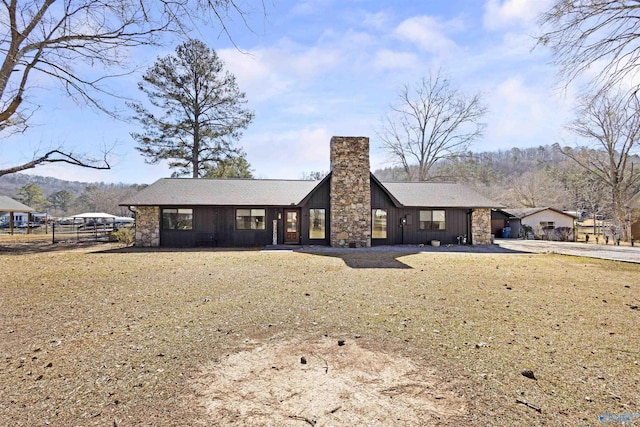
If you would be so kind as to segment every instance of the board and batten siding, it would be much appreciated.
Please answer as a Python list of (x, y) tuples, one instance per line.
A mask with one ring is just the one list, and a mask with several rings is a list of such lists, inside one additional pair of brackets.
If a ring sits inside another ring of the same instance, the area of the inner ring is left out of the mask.
[[(274, 207), (253, 206), (250, 208), (265, 209), (265, 230), (236, 230), (235, 222), (236, 218), (236, 208), (249, 208), (250, 207), (192, 206), (193, 212), (193, 230), (166, 230), (161, 228), (160, 238), (162, 247), (196, 247), (199, 234), (214, 234), (217, 246), (225, 247), (260, 246), (272, 244), (273, 219), (277, 219), (278, 210), (281, 214), (282, 210)], [(278, 228), (282, 227), (282, 221), (278, 221)], [(279, 232), (279, 237), (283, 234)]]
[[(372, 239), (372, 245), (417, 244), (427, 244), (432, 240), (438, 240), (443, 244), (458, 244), (458, 236), (465, 236), (470, 243), (470, 225), (469, 209), (451, 208), (409, 207), (397, 208), (384, 190), (372, 181), (371, 190), (372, 209), (384, 209), (387, 213), (387, 239)], [(419, 230), (420, 210), (432, 210), (430, 209), (445, 210), (446, 220), (446, 229), (442, 231)], [(401, 221), (404, 217), (407, 223), (401, 226)]]
[[(301, 217), (301, 243), (304, 245), (330, 245), (330, 239), (330, 180), (326, 180), (313, 191), (302, 208)], [(325, 209), (325, 239), (309, 239), (310, 221), (310, 209)]]

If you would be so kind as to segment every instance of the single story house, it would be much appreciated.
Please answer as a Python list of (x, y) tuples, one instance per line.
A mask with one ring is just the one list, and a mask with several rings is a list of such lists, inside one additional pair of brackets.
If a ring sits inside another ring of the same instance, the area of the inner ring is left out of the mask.
[(478, 244), (491, 244), (491, 211), (497, 204), (461, 184), (424, 182), (381, 182), (370, 173), (369, 139), (365, 137), (332, 137), (330, 151), (331, 172), (320, 181), (290, 180), (165, 178), (157, 181), (121, 203), (136, 212), (136, 246), (192, 247), (201, 245), (246, 246), (280, 244), (327, 245), (337, 247), (369, 247), (373, 245), (426, 244), (434, 240), (447, 244), (469, 243)]
[[(492, 232), (494, 235), (506, 238), (521, 237), (542, 238), (550, 240), (573, 240), (575, 226), (576, 216), (551, 207), (538, 207), (534, 208), (519, 208), (497, 209), (492, 212)], [(525, 229), (530, 227), (532, 235), (526, 236)]]

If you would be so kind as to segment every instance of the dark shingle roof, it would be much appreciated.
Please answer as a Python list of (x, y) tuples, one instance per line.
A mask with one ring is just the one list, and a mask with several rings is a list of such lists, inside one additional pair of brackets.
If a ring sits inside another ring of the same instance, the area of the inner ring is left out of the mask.
[(163, 178), (159, 180), (127, 199), (123, 200), (120, 204), (130, 206), (189, 205), (221, 205), (244, 206), (276, 206), (297, 205), (318, 185), (319, 181), (284, 180), (232, 179)]
[[(225, 179), (163, 178), (120, 203), (121, 205), (140, 206), (179, 205), (183, 206), (208, 205), (243, 206), (279, 206), (298, 205), (323, 181), (283, 180)], [(497, 203), (486, 198), (463, 184), (424, 182), (390, 182), (381, 183), (400, 206), (413, 207), (484, 208), (498, 207)]]
[(498, 207), (499, 204), (479, 194), (466, 185), (457, 183), (427, 182), (381, 182), (397, 200), (403, 205), (409, 207), (438, 207), (461, 208), (487, 208)]

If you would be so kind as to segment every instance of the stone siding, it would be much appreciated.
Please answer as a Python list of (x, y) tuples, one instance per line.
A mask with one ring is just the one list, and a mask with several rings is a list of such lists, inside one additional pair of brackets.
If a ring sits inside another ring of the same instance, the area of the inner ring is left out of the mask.
[(476, 245), (488, 245), (492, 244), (491, 231), (491, 209), (485, 208), (479, 208), (473, 210), (472, 217), (472, 243)]
[(370, 178), (369, 137), (332, 137), (330, 144), (330, 160), (332, 173), (330, 195), (330, 241), (332, 247), (371, 247), (371, 201)]
[(156, 206), (136, 206), (136, 213), (135, 246), (144, 247), (156, 247), (160, 246), (160, 208)]

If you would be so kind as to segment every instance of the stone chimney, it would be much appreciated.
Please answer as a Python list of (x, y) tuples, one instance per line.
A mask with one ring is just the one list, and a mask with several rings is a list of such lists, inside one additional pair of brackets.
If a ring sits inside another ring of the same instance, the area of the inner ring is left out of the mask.
[(331, 182), (330, 197), (330, 242), (332, 247), (371, 247), (371, 201), (370, 180), (369, 137), (338, 137), (334, 136), (331, 140), (330, 147)]

